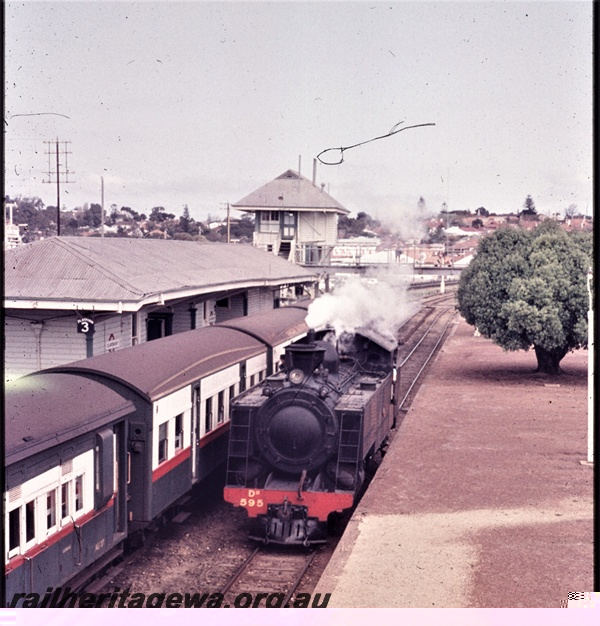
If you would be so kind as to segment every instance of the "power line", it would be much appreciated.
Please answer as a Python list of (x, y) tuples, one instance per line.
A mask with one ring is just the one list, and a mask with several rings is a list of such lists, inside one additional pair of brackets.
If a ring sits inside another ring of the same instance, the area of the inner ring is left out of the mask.
[[(75, 173), (68, 170), (68, 154), (72, 154), (68, 150), (67, 144), (72, 143), (68, 141), (59, 142), (58, 138), (54, 141), (44, 141), (48, 148), (47, 155), (48, 153), (48, 180), (41, 181), (44, 183), (56, 183), (57, 193), (57, 235), (60, 236), (60, 184), (75, 182), (69, 179), (69, 175)], [(55, 157), (55, 170), (53, 170), (53, 157)], [(60, 156), (64, 157), (64, 163), (60, 162)], [(62, 142), (63, 148), (59, 148)], [(61, 164), (63, 168), (61, 172)]]

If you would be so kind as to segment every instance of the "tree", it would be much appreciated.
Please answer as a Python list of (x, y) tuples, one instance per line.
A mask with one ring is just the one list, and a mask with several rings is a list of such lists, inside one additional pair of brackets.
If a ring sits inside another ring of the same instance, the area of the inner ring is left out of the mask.
[(564, 231), (552, 220), (546, 220), (532, 231), (508, 227), (500, 229), (480, 242), (476, 257), (462, 273), (458, 290), (458, 309), (469, 324), (476, 326), (482, 335), (489, 338), (508, 351), (534, 348), (539, 372), (550, 374), (560, 374), (560, 362), (569, 351), (587, 345), (587, 311), (588, 307), (587, 272), (592, 263), (592, 235), (583, 233), (571, 234)]
[(343, 238), (363, 236), (373, 236), (372, 230), (380, 226), (379, 222), (364, 212), (358, 212), (356, 218), (352, 218), (348, 216), (340, 216), (338, 223), (338, 237)]
[(530, 194), (528, 195), (525, 200), (523, 205), (524, 209), (520, 214), (522, 216), (537, 216), (537, 211), (534, 202)]
[(244, 214), (238, 221), (232, 221), (230, 230), (232, 238), (241, 240), (252, 241), (255, 226), (254, 219), (254, 215), (250, 214)]
[(158, 223), (168, 220), (175, 219), (175, 214), (167, 213), (164, 208), (165, 207), (154, 207), (151, 212), (149, 219), (153, 222)]
[(190, 227), (191, 221), (189, 209), (187, 205), (184, 205), (183, 212), (179, 220), (179, 228), (181, 232), (186, 233), (190, 233)]

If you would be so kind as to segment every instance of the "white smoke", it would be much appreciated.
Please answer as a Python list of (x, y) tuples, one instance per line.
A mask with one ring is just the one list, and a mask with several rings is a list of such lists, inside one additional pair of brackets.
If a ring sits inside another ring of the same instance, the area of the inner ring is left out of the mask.
[(331, 293), (323, 294), (309, 306), (306, 321), (309, 328), (319, 329), (330, 326), (339, 338), (344, 332), (354, 334), (362, 328), (374, 331), (383, 337), (390, 339), (395, 337), (398, 329), (406, 320), (418, 310), (418, 304), (415, 298), (409, 299), (408, 292), (409, 282), (399, 268), (391, 270), (378, 270), (370, 273), (365, 277), (351, 276)]
[(419, 241), (426, 236), (428, 232), (427, 221), (437, 215), (440, 210), (428, 205), (424, 198), (420, 197), (413, 206), (411, 201), (396, 203), (383, 216), (379, 218), (381, 225), (404, 241)]

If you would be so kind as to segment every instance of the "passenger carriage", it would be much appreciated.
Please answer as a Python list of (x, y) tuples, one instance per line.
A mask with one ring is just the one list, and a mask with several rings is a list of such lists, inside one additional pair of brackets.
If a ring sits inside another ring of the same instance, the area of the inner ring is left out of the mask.
[[(142, 538), (144, 529), (226, 461), (231, 400), (276, 370), (278, 360), (287, 345), (306, 333), (304, 307), (288, 307), (195, 330), (31, 374), (6, 387), (5, 411), (7, 416), (6, 551), (7, 592), (44, 592), (48, 586), (62, 585), (93, 565), (99, 569), (122, 550), (125, 538)], [(33, 575), (49, 561), (57, 565), (46, 568), (43, 576)], [(46, 537), (57, 534), (51, 543)]]

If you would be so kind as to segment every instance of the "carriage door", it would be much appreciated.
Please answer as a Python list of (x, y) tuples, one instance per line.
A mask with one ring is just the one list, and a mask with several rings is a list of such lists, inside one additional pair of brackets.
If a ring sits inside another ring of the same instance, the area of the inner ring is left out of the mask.
[(191, 446), (192, 483), (199, 481), (198, 480), (198, 455), (199, 445), (200, 423), (200, 385), (198, 384), (193, 386), (192, 391), (192, 408), (191, 431), (191, 438), (190, 436)]

